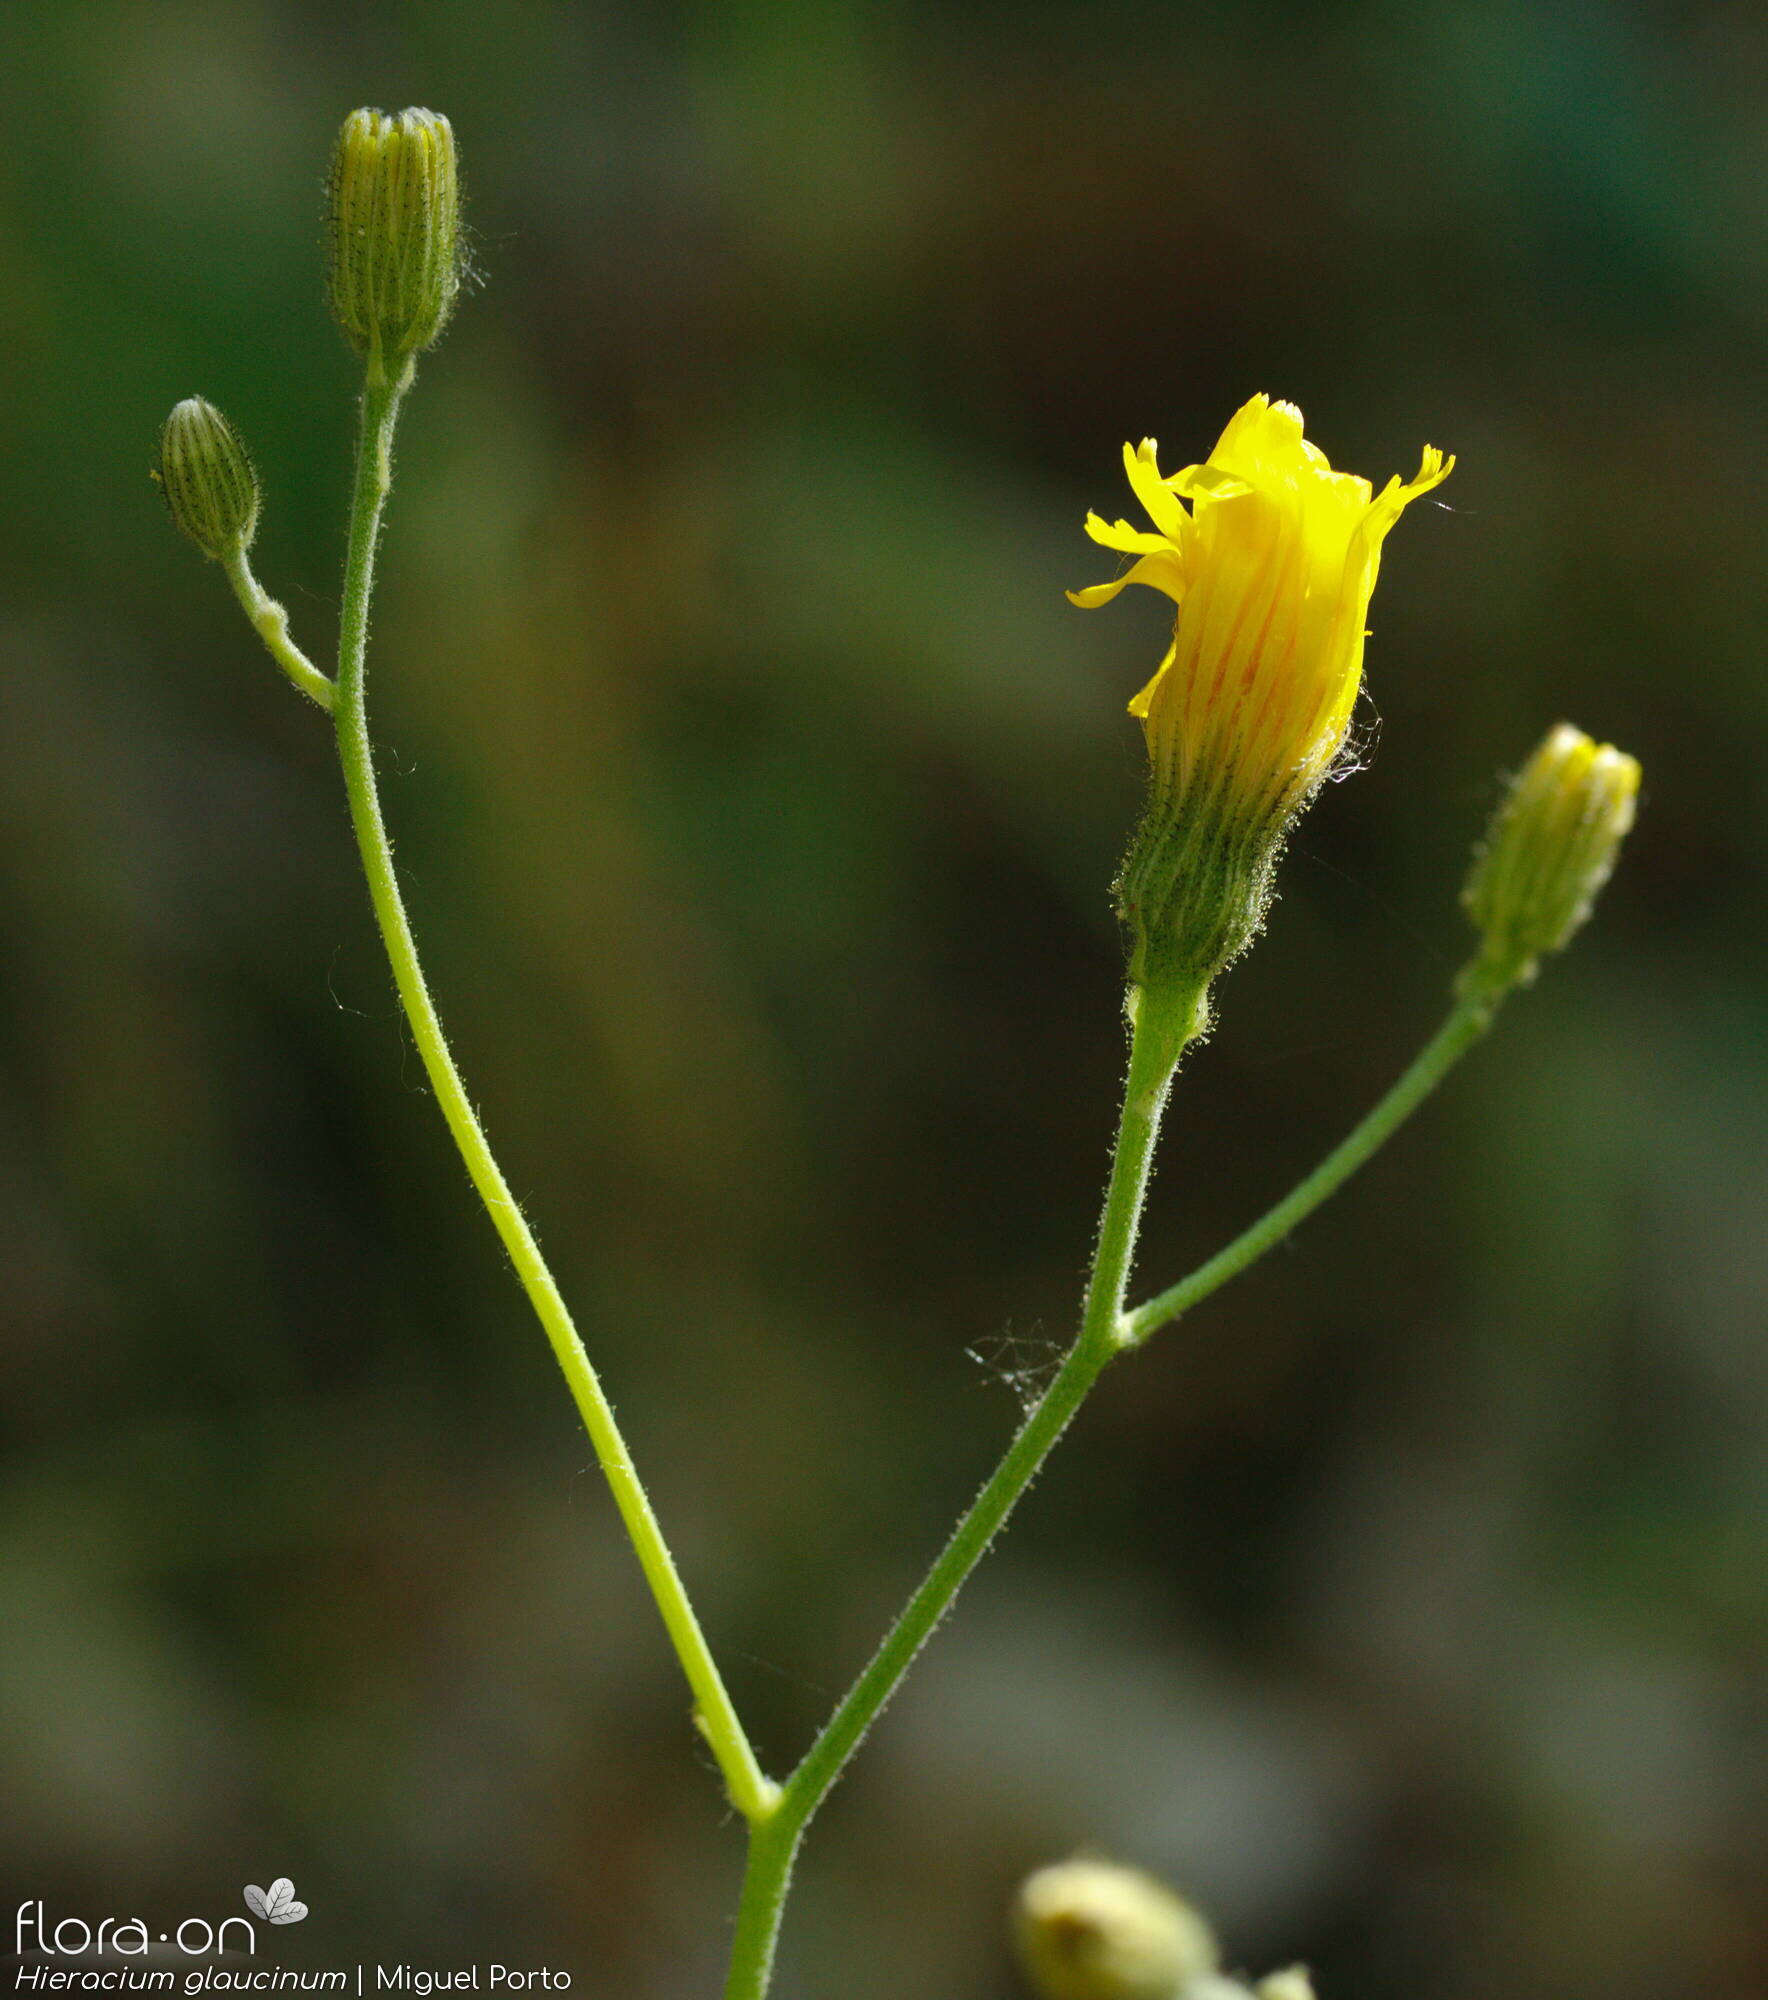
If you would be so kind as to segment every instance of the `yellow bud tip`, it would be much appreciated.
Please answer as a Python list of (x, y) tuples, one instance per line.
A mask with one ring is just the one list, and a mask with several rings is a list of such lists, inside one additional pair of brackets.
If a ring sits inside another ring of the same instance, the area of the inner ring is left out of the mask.
[(1214, 1970), (1218, 1959), (1213, 1936), (1199, 1913), (1155, 1879), (1139, 1871), (1103, 1861), (1080, 1858), (1038, 1870), (1021, 1887), (1014, 1914), (1014, 1936), (1022, 1962), (1040, 2000), (1166, 2000)]
[(393, 114), (365, 107), (346, 118), (335, 147), (329, 186), (330, 302), (339, 326), (375, 380), (391, 379), (441, 335), (455, 307), (461, 280), (460, 188), (454, 135), (446, 116), (415, 107)]
[(1610, 744), (1601, 744), (1568, 723), (1552, 727), (1501, 801), (1466, 883), (1462, 900), (1484, 943), (1472, 975), (1489, 984), (1512, 984), (1532, 979), (1541, 953), (1561, 950), (1588, 919), (1634, 819), (1642, 769), (1636, 760)]
[(255, 535), (261, 494), (254, 467), (239, 434), (220, 411), (201, 397), (190, 397), (176, 405), (162, 427), (157, 478), (176, 526), (210, 558), (225, 561), (249, 548)]

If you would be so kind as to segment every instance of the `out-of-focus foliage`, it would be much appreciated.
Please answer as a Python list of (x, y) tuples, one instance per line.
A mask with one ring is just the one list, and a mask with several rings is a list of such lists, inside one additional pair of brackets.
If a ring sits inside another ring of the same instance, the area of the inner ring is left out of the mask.
[(1460, 454), (1454, 485), (1395, 532), (1368, 654), (1378, 753), (1309, 815), (1263, 943), (1218, 989), (1220, 1026), (1181, 1084), (1142, 1268), (1170, 1280), (1310, 1166), (1436, 1022), (1468, 940), (1455, 893), (1497, 781), (1562, 713), (1644, 761), (1641, 824), (1596, 920), (1426, 1114), (1296, 1242), (1109, 1380), (818, 1828), (789, 1932), (782, 1996), (1013, 1995), (999, 1915), (1026, 1868), (1087, 1842), (1186, 1886), (1254, 1966), (1307, 1958), (1340, 2000), (1732, 2000), (1764, 1957), (1761, 1794), (1750, 1782), (1763, 1612), (1768, 677), (1763, 671), (1761, 16), (1741, 4), (1216, 5), (770, 0), (681, 8), (18, 0), (0, 15), (0, 334), (10, 383), (0, 477), (0, 1265), (0, 1880), (65, 1911), (223, 1914), (246, 1881), (289, 1873), (312, 1910), (285, 1955), (562, 1963), (597, 2000), (685, 2000), (713, 1991), (736, 1858), (666, 1650), (556, 1379), (403, 1045), (351, 854), (324, 722), (263, 658), (216, 574), (173, 534), (147, 476), (165, 411), (201, 391), (240, 425), (266, 481), (257, 565), (322, 660), (334, 625), (353, 369), (322, 304), (322, 176), (337, 120), (357, 103), (434, 105), (456, 124), (483, 287), (422, 369), (404, 433), (371, 678), (402, 862), (468, 1078), (575, 1303), (769, 1760), (788, 1762), (976, 1482), (1074, 1315), (1122, 1055), (1109, 879), (1139, 804), (1142, 752), (1123, 704), (1158, 659), (1163, 607), (1088, 621), (1060, 593), (1097, 575), (1081, 513), (1116, 502), (1123, 437), (1196, 453), (1256, 388), (1294, 398), (1331, 454), (1382, 477), (1430, 438)]

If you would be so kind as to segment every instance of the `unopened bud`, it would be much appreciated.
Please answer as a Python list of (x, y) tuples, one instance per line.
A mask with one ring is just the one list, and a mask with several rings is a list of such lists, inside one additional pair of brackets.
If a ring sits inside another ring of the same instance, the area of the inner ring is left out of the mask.
[(208, 556), (221, 561), (250, 547), (255, 534), (260, 498), (257, 476), (239, 433), (214, 406), (201, 397), (191, 397), (176, 405), (162, 428), (158, 477), (175, 524)]
[(1600, 745), (1568, 723), (1552, 728), (1500, 805), (1464, 890), (1463, 902), (1484, 937), (1484, 949), (1471, 977), (1498, 987), (1532, 978), (1539, 954), (1562, 949), (1590, 914), (1595, 898), (1613, 870), (1622, 840), (1633, 822), (1641, 766), (1611, 745)]
[(1218, 1955), (1213, 1937), (1202, 1916), (1158, 1881), (1138, 1871), (1102, 1861), (1077, 1859), (1038, 1870), (1022, 1885), (1015, 1912), (1015, 1937), (1024, 1966), (1041, 2000), (1169, 2000), (1215, 1968)]
[(1271, 1974), (1260, 1981), (1256, 1990), (1257, 2000), (1316, 2000), (1311, 1977), (1305, 1968), (1296, 1966)]
[(336, 146), (330, 181), (330, 297), (338, 324), (376, 381), (388, 380), (440, 336), (452, 312), (460, 286), (459, 186), (454, 137), (447, 118), (424, 109), (408, 109), (395, 115), (362, 108), (346, 118)]

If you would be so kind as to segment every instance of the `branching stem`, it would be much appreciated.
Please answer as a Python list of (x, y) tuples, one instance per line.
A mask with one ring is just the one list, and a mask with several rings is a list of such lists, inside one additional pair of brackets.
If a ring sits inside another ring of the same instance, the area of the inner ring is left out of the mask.
[(1384, 1097), (1321, 1164), (1257, 1222), (1197, 1270), (1126, 1315), (1121, 1341), (1125, 1348), (1137, 1347), (1159, 1328), (1194, 1306), (1274, 1247), (1374, 1154), (1436, 1087), (1489, 1026), (1503, 995), (1502, 989), (1471, 984), (1446, 1021)]
[(1488, 1027), (1503, 995), (1501, 990), (1472, 983), (1444, 1024), (1382, 1100), (1318, 1168), (1259, 1222), (1187, 1278), (1128, 1314), (1123, 1301), (1161, 1113), (1176, 1063), (1191, 1032), (1182, 1007), (1141, 1021), (1134, 1041), (1125, 1101), (1081, 1332), (1065, 1361), (910, 1602), (784, 1788), (778, 1812), (752, 1830), (725, 2000), (762, 2000), (767, 1992), (784, 1904), (803, 1830), (1108, 1363), (1248, 1267), (1341, 1185), (1411, 1114)]

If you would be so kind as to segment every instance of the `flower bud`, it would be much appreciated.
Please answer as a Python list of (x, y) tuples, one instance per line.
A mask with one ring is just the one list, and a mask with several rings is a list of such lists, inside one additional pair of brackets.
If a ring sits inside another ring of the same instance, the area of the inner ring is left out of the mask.
[(1468, 978), (1497, 988), (1532, 979), (1540, 953), (1562, 949), (1590, 914), (1596, 896), (1612, 872), (1622, 840), (1632, 824), (1641, 772), (1637, 761), (1610, 745), (1602, 745), (1563, 722), (1548, 733), (1501, 803), (1463, 891), (1464, 905), (1485, 939), (1482, 952)]
[(1304, 1967), (1296, 1966), (1269, 1975), (1260, 1981), (1256, 1990), (1257, 2000), (1315, 2000), (1314, 1989), (1310, 1975)]
[(1098, 1860), (1076, 1859), (1037, 1870), (1022, 1886), (1015, 1909), (1015, 1938), (1024, 1966), (1041, 2000), (1169, 2000), (1217, 1966), (1214, 1936), (1199, 1914), (1159, 1882), (1142, 1872)]
[(342, 330), (376, 382), (394, 379), (416, 354), (436, 342), (452, 313), (460, 285), (459, 187), (454, 137), (447, 118), (419, 108), (392, 115), (360, 108), (345, 120), (335, 150), (329, 187), (331, 307)]
[(201, 397), (191, 397), (176, 405), (162, 428), (157, 476), (176, 526), (208, 556), (222, 561), (249, 548), (255, 535), (260, 499), (257, 475), (238, 432), (216, 408)]

